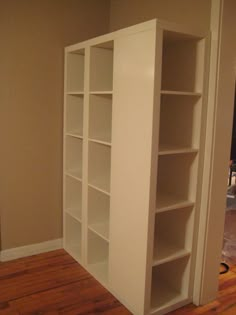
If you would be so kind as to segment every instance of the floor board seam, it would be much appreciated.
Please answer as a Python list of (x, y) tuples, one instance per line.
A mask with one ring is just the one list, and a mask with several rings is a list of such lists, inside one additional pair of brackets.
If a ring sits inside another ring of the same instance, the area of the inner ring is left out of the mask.
[(65, 284), (60, 285), (46, 289), (41, 290), (33, 292), (29, 294), (23, 295), (21, 297), (13, 298), (15, 299), (10, 299), (5, 301), (1, 301), (0, 304), (3, 303), (9, 303), (14, 302), (21, 299), (29, 297), (33, 295), (39, 294), (41, 293), (50, 291), (61, 287), (65, 287), (72, 284), (83, 281), (83, 280), (87, 280), (93, 278), (90, 276), (88, 276), (84, 278), (83, 279), (69, 282)]

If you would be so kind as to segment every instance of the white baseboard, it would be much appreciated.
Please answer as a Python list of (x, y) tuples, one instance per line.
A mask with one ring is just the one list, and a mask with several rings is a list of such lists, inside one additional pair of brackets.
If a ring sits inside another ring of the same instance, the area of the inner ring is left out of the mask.
[(56, 240), (52, 240), (40, 243), (14, 248), (0, 251), (0, 261), (4, 262), (7, 261), (13, 260), (18, 258), (25, 257), (50, 251), (63, 248), (62, 247), (62, 239), (54, 239)]

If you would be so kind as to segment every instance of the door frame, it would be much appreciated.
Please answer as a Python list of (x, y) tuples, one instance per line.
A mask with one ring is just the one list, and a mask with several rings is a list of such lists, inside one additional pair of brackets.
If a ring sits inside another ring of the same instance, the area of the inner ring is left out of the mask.
[[(213, 0), (211, 11), (211, 39), (209, 83), (208, 90), (208, 105), (206, 117), (206, 126), (205, 153), (203, 167), (202, 195), (201, 199), (197, 250), (193, 300), (196, 305), (205, 304), (216, 298), (218, 290), (218, 284), (219, 264), (221, 260), (221, 253), (223, 240), (225, 213), (227, 182), (228, 176), (227, 167), (229, 162), (233, 117), (234, 91), (235, 74), (236, 72), (233, 68), (232, 59), (234, 56), (234, 52), (229, 50), (229, 42), (234, 40), (232, 27), (233, 23), (231, 12), (235, 12), (236, 9), (235, 0)], [(235, 55), (236, 57), (236, 43), (235, 45)]]

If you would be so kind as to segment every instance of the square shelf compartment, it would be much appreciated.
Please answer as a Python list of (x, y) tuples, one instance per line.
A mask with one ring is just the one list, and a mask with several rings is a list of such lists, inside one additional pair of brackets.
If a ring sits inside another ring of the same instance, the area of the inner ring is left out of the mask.
[(66, 163), (66, 172), (72, 176), (80, 180), (82, 179), (82, 147), (83, 141), (80, 139), (74, 137), (68, 136), (66, 136), (65, 143), (65, 147), (66, 153), (65, 151)]
[(163, 38), (162, 68), (162, 90), (177, 91), (202, 92), (203, 80), (204, 58), (204, 39), (183, 34), (168, 31), (164, 31)]
[(169, 155), (159, 156), (158, 164), (157, 185), (157, 192), (156, 205), (157, 211), (163, 211), (183, 205), (190, 205), (194, 203), (196, 198), (197, 169), (197, 160), (196, 155), (187, 154), (179, 155)]
[(83, 96), (77, 95), (67, 95), (66, 104), (66, 127), (65, 129), (67, 134), (70, 134), (76, 136), (83, 136)]
[(93, 186), (98, 189), (104, 191), (105, 193), (109, 193), (110, 191), (110, 178), (111, 156), (111, 148), (105, 145), (100, 144), (92, 142), (89, 142), (89, 154), (88, 177), (88, 181), (89, 185)]
[(185, 257), (168, 263), (153, 267), (152, 276), (151, 301), (151, 310), (160, 310), (175, 304), (188, 298), (189, 294), (189, 288), (188, 284), (190, 268), (190, 257)]
[(98, 140), (106, 142), (111, 143), (111, 138), (112, 116), (112, 95), (90, 95), (89, 116), (89, 137), (92, 139)]
[(65, 248), (72, 257), (79, 261), (81, 258), (81, 239), (82, 235), (81, 223), (79, 222), (69, 214), (66, 213), (65, 216), (64, 242)]
[(113, 85), (113, 41), (108, 42), (104, 43), (91, 47), (90, 58), (90, 92), (99, 91), (112, 91)]
[(110, 197), (107, 195), (90, 187), (89, 186), (88, 193), (88, 220), (89, 228), (105, 240), (109, 241), (109, 228), (110, 206)]
[(92, 231), (88, 230), (88, 266), (89, 270), (94, 276), (96, 278), (103, 283), (107, 283), (108, 279), (108, 270), (109, 248), (109, 243), (104, 240)]
[(70, 176), (66, 176), (65, 181), (65, 211), (77, 220), (81, 221), (82, 205), (82, 182), (78, 181)]
[(67, 93), (74, 93), (83, 92), (84, 90), (84, 71), (85, 53), (84, 49), (75, 52), (67, 53), (67, 64), (66, 89)]
[(171, 261), (181, 257), (188, 256), (190, 255), (192, 248), (193, 226), (193, 207), (186, 207), (188, 208), (179, 209), (160, 213), (156, 214), (154, 240), (153, 261), (153, 265), (156, 265)]
[(162, 95), (161, 99), (160, 120), (159, 150), (159, 154), (165, 154), (177, 152), (190, 152), (195, 149), (196, 151), (199, 147), (201, 124), (201, 99), (195, 96), (185, 96), (177, 95), (179, 96), (169, 95)]

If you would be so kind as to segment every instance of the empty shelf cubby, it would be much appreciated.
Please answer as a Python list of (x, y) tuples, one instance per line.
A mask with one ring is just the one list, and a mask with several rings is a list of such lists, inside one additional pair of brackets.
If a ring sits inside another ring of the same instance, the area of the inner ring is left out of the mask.
[(109, 247), (109, 243), (90, 230), (88, 230), (88, 266), (91, 273), (102, 282), (107, 282), (108, 274), (108, 269)]
[(201, 118), (201, 98), (194, 96), (186, 96), (180, 95), (176, 96), (172, 95), (162, 95), (161, 99), (160, 120), (159, 150), (159, 154), (165, 154), (177, 152), (190, 152), (198, 149), (199, 147), (200, 134)]
[(65, 155), (66, 159), (66, 166), (65, 164), (67, 174), (69, 174), (80, 180), (81, 180), (82, 176), (82, 146), (83, 142), (82, 140), (75, 137), (70, 136), (66, 136), (66, 141), (65, 139), (66, 147), (65, 145), (66, 149)]
[(178, 206), (178, 203), (191, 203), (195, 201), (196, 195), (196, 187), (197, 179), (196, 175), (197, 171), (197, 161), (196, 154), (182, 154), (180, 155), (168, 155), (160, 156), (158, 163), (157, 186), (157, 196), (156, 201), (157, 211), (161, 210), (166, 207)]
[(112, 41), (91, 47), (90, 56), (90, 91), (94, 92), (95, 91), (112, 91), (113, 85), (113, 41)]
[(112, 95), (90, 95), (89, 114), (89, 137), (92, 139), (98, 140), (110, 143), (111, 141), (112, 114)]
[(109, 228), (110, 206), (110, 197), (107, 195), (91, 187), (89, 187), (88, 192), (88, 220), (89, 228), (106, 240), (109, 240)]
[(108, 146), (101, 144), (95, 143), (90, 141), (89, 144), (89, 154), (88, 161), (89, 163), (88, 168), (89, 166), (88, 173), (88, 183), (96, 188), (108, 193), (110, 192), (110, 178), (111, 156), (111, 148)]
[(204, 64), (204, 39), (196, 37), (169, 31), (165, 31), (163, 38), (162, 70), (162, 90), (179, 91), (198, 92), (202, 93), (202, 83)]
[(82, 204), (82, 183), (71, 177), (67, 175), (65, 179), (65, 211), (78, 220), (81, 220)]
[(153, 267), (152, 274), (151, 302), (151, 306), (152, 310), (156, 309), (160, 310), (184, 300), (187, 299), (189, 287), (188, 283), (190, 268), (190, 257), (185, 257), (168, 263)]
[(66, 249), (75, 259), (80, 260), (81, 258), (81, 242), (82, 232), (81, 223), (69, 214), (65, 212), (64, 240), (64, 244)]
[(85, 58), (84, 53), (84, 49), (76, 51), (67, 54), (67, 81), (66, 89), (67, 93), (72, 93), (83, 92), (84, 90), (84, 62)]
[(66, 132), (67, 134), (71, 134), (75, 136), (83, 136), (83, 96), (81, 95), (67, 95), (66, 100)]
[(191, 252), (192, 247), (193, 225), (193, 207), (188, 207), (180, 209), (159, 213), (156, 214), (154, 240), (153, 265), (161, 264), (184, 256), (188, 256)]

